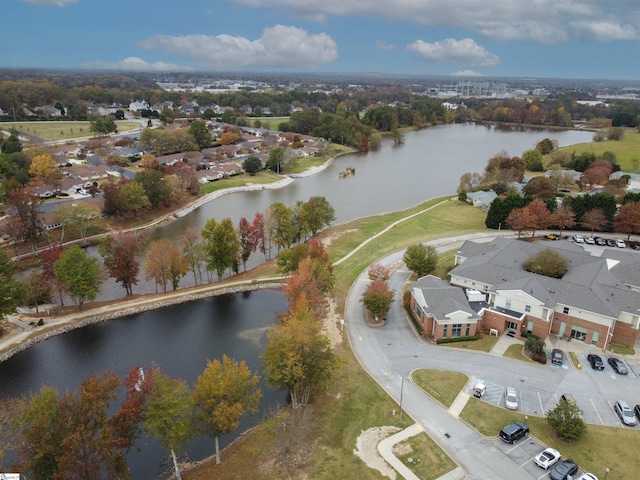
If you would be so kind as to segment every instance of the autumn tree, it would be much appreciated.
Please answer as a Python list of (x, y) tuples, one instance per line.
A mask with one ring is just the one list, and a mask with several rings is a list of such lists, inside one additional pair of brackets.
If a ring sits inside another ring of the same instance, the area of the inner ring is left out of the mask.
[(368, 272), (368, 276), (371, 281), (378, 281), (387, 282), (390, 277), (390, 269), (378, 263), (374, 263), (369, 269)]
[(550, 225), (551, 219), (551, 213), (548, 209), (546, 204), (540, 199), (534, 199), (524, 208), (528, 210), (530, 215), (531, 223), (529, 228), (532, 232), (532, 237), (535, 237), (536, 230), (546, 229)]
[(283, 251), (279, 252), (276, 258), (279, 270), (284, 276), (293, 272), (298, 272), (302, 261), (309, 257), (312, 265), (313, 275), (318, 284), (319, 288), (324, 292), (330, 291), (333, 287), (334, 280), (333, 273), (333, 265), (322, 242), (314, 238), (309, 241)]
[(598, 208), (587, 211), (584, 214), (580, 223), (591, 231), (591, 235), (593, 236), (594, 231), (598, 230), (599, 231), (606, 229), (607, 221), (606, 217), (602, 210)]
[(393, 301), (394, 291), (389, 288), (387, 282), (376, 280), (369, 284), (361, 300), (365, 307), (378, 319), (378, 317), (383, 318), (389, 310)]
[[(136, 216), (138, 211), (148, 208), (151, 204), (151, 203), (142, 184), (134, 180), (135, 181), (128, 181), (122, 184), (116, 194), (117, 195), (115, 201), (119, 203), (118, 211), (132, 213)], [(107, 193), (105, 190), (105, 208), (106, 206), (106, 201)]]
[(102, 274), (97, 262), (97, 258), (86, 255), (79, 246), (75, 245), (62, 252), (58, 260), (54, 263), (53, 268), (56, 278), (64, 287), (73, 301), (77, 304), (78, 310), (82, 310), (85, 301), (93, 301), (97, 296), (99, 292), (99, 288), (103, 281)]
[(0, 324), (5, 320), (7, 315), (14, 313), (19, 305), (21, 305), (25, 294), (24, 284), (15, 278), (16, 270), (15, 264), (9, 255), (4, 249), (0, 249), (0, 299), (3, 299), (0, 303)]
[(214, 219), (209, 219), (206, 223), (201, 233), (205, 243), (205, 249), (207, 256), (207, 267), (211, 270), (216, 270), (219, 279), (221, 279), (226, 270), (230, 268), (237, 272), (238, 260), (238, 256), (240, 252), (240, 244), (237, 233), (230, 218), (226, 218), (219, 222)]
[(291, 305), (289, 312), (285, 315), (279, 323), (271, 327), (267, 335), (268, 342), (263, 352), (262, 357), (267, 384), (274, 388), (281, 389), (286, 389), (289, 393), (293, 408), (307, 406), (312, 390), (321, 390), (327, 387), (337, 372), (338, 360), (331, 346), (329, 338), (321, 333), (321, 324), (314, 319), (311, 307), (304, 296)]
[(531, 228), (532, 220), (530, 211), (524, 207), (522, 208), (517, 208), (511, 211), (508, 216), (505, 222), (507, 226), (513, 230), (518, 232), (518, 238), (520, 238), (521, 234), (528, 231)]
[(628, 202), (622, 205), (620, 209), (614, 218), (615, 231), (628, 234), (627, 240), (630, 239), (631, 234), (640, 234), (640, 201), (633, 202)]
[(255, 236), (253, 233), (252, 226), (246, 218), (247, 217), (242, 217), (239, 222), (238, 227), (238, 237), (240, 248), (240, 257), (246, 272), (246, 263), (252, 252), (255, 252), (257, 245)]
[(419, 276), (423, 276), (429, 274), (434, 271), (437, 266), (438, 257), (435, 248), (431, 246), (425, 246), (421, 244), (416, 244), (408, 247), (403, 256), (403, 262), (406, 264), (407, 268), (415, 273)]
[(560, 230), (560, 236), (563, 230), (572, 228), (576, 224), (575, 215), (569, 206), (564, 203), (558, 207), (556, 211), (552, 214), (551, 221), (552, 224), (558, 226)]
[(223, 145), (229, 145), (237, 143), (240, 138), (240, 135), (234, 132), (230, 131), (223, 133), (220, 138), (220, 143)]
[(53, 266), (62, 253), (62, 249), (58, 244), (54, 244), (51, 248), (43, 250), (41, 253), (41, 257), (42, 279), (49, 289), (58, 293), (59, 298), (61, 305), (64, 305), (64, 296), (63, 298), (64, 287), (57, 279), (53, 270)]
[(552, 198), (556, 195), (556, 188), (553, 181), (549, 178), (543, 176), (539, 176), (532, 179), (524, 186), (523, 191), (524, 195), (531, 195), (541, 199), (545, 199)]
[(194, 276), (194, 284), (202, 283), (202, 273), (201, 268), (206, 259), (206, 253), (202, 239), (196, 229), (189, 226), (180, 240), (180, 248), (181, 252), (188, 264)]
[(36, 252), (38, 240), (45, 234), (45, 229), (42, 217), (41, 207), (43, 199), (28, 194), (24, 189), (11, 191), (7, 194), (7, 205), (13, 208), (10, 217), (10, 233), (16, 243), (23, 241), (31, 243), (32, 249)]
[(62, 245), (65, 234), (67, 228), (71, 228), (79, 233), (85, 245), (87, 232), (93, 221), (100, 216), (99, 208), (85, 202), (78, 202), (76, 203), (65, 203), (59, 206), (54, 212), (54, 217), (61, 226), (60, 245)]
[(257, 211), (251, 225), (252, 229), (253, 241), (258, 249), (264, 254), (266, 259), (270, 259), (271, 251), (271, 238), (265, 224), (265, 215)]
[(216, 463), (220, 464), (219, 436), (231, 432), (238, 427), (240, 418), (247, 413), (256, 411), (262, 394), (258, 386), (259, 377), (251, 372), (244, 361), (238, 362), (224, 355), (221, 360), (208, 360), (206, 369), (197, 379), (194, 386), (193, 397), (195, 408), (194, 420), (197, 430), (212, 437), (215, 441)]
[(29, 169), (29, 173), (37, 182), (44, 183), (54, 184), (60, 181), (62, 177), (60, 170), (50, 155), (37, 155), (32, 159), (30, 168)]
[(194, 413), (193, 394), (185, 380), (171, 378), (159, 369), (154, 369), (153, 381), (151, 391), (148, 397), (148, 402), (145, 420), (145, 429), (149, 434), (158, 439), (165, 449), (170, 452), (176, 478), (180, 480), (181, 478), (177, 457), (186, 450), (187, 441), (193, 437), (192, 419)]
[(167, 283), (171, 283), (172, 287), (175, 292), (179, 285), (180, 278), (185, 276), (188, 270), (188, 263), (174, 242), (168, 239), (161, 239), (151, 243), (147, 251), (144, 265), (145, 267), (147, 280), (154, 279), (157, 285), (161, 285), (165, 294), (167, 290)]
[(151, 169), (156, 169), (159, 167), (159, 163), (157, 160), (156, 156), (151, 153), (146, 153), (142, 155), (140, 162), (140, 166), (148, 170)]
[(103, 262), (106, 269), (110, 276), (114, 278), (117, 283), (121, 283), (127, 295), (133, 295), (132, 287), (138, 283), (138, 276), (140, 267), (140, 263), (138, 257), (144, 250), (146, 246), (146, 240), (143, 234), (135, 232), (126, 232), (120, 231), (106, 237), (100, 242), (98, 251), (103, 258)]
[(300, 262), (296, 271), (292, 272), (289, 278), (283, 287), (283, 292), (291, 304), (297, 302), (301, 297), (305, 297), (309, 306), (315, 314), (319, 315), (322, 311), (325, 305), (324, 295), (317, 278), (316, 273), (317, 266), (310, 257), (307, 257)]
[(30, 272), (23, 284), (25, 293), (24, 298), (26, 305), (34, 305), (37, 313), (39, 313), (39, 305), (50, 301), (51, 297), (50, 290), (48, 284), (44, 281), (42, 273), (35, 271)]

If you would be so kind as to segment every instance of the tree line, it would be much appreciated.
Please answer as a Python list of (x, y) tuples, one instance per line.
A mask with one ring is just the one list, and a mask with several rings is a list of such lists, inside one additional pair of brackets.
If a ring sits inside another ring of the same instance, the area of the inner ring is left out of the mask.
[[(124, 381), (125, 395), (121, 400), (118, 393), (123, 381), (112, 372), (91, 376), (83, 381), (78, 391), (61, 395), (53, 388), (45, 386), (38, 392), (17, 398), (0, 400), (0, 468), (4, 470), (6, 452), (15, 451), (16, 461), (9, 468), (21, 471), (35, 479), (62, 479), (131, 478), (125, 456), (143, 432), (158, 439), (170, 456), (176, 478), (180, 478), (179, 457), (186, 452), (187, 442), (197, 433), (208, 435), (214, 440), (217, 464), (221, 462), (218, 438), (237, 429), (240, 417), (257, 409), (262, 394), (257, 384), (260, 378), (250, 371), (246, 364), (223, 355), (221, 360), (209, 360), (205, 369), (191, 388), (183, 379), (169, 377), (157, 366), (144, 370), (134, 366)], [(269, 387), (288, 391), (292, 406), (272, 414), (279, 427), (268, 432), (284, 468), (296, 460), (295, 452), (305, 446), (295, 442), (308, 433), (313, 411), (307, 410), (312, 392), (321, 393), (336, 375), (339, 362), (328, 337), (321, 332), (323, 314), (327, 306), (325, 297), (333, 288), (333, 268), (322, 243), (314, 239), (277, 254), (280, 272), (290, 276), (282, 289), (289, 302), (289, 309), (268, 332), (268, 341), (262, 356), (264, 375)], [(286, 425), (291, 432), (285, 436), (279, 425)]]

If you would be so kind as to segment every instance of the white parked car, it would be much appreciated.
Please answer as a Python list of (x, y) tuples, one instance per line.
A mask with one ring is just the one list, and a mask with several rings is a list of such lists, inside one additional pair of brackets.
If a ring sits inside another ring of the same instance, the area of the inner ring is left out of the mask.
[(585, 243), (590, 245), (594, 245), (595, 243), (595, 239), (592, 237), (586, 237), (584, 240)]
[(576, 480), (598, 480), (598, 479), (594, 474), (590, 473), (586, 472), (588, 473), (585, 473)]
[(573, 238), (574, 242), (579, 244), (584, 243), (584, 239), (582, 235), (574, 235)]
[(616, 246), (620, 248), (624, 248), (626, 247), (626, 243), (623, 240), (619, 239), (617, 240), (616, 241)]
[(534, 462), (539, 466), (545, 469), (547, 469), (558, 461), (561, 457), (560, 453), (556, 450), (552, 448), (548, 448), (539, 454), (534, 458)]
[(505, 405), (507, 409), (514, 410), (518, 410), (518, 399), (517, 394), (515, 389), (511, 387), (508, 387), (505, 392)]

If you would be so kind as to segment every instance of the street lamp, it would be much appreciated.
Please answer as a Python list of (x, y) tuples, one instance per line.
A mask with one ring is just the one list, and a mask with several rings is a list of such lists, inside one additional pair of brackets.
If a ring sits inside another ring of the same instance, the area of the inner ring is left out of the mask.
[(611, 470), (607, 467), (606, 469), (605, 467), (605, 480), (607, 479), (609, 471)]
[(405, 377), (403, 376), (402, 375), (401, 382), (401, 386), (400, 405), (400, 419), (402, 419), (403, 415), (403, 390)]

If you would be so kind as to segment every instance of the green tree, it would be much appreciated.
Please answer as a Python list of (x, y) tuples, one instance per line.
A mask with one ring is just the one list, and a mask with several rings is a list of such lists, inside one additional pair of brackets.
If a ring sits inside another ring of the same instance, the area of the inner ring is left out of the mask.
[(279, 174), (281, 166), (284, 160), (284, 149), (281, 147), (275, 147), (270, 151), (269, 156), (266, 167)]
[(111, 119), (100, 116), (94, 116), (90, 118), (90, 125), (89, 127), (90, 131), (97, 135), (107, 135), (113, 132), (117, 132), (117, 127), (114, 121)]
[(261, 171), (262, 169), (262, 163), (258, 157), (251, 155), (244, 160), (243, 165), (243, 170), (248, 173), (252, 176)]
[(165, 181), (165, 175), (158, 170), (150, 169), (151, 170), (140, 171), (135, 174), (135, 181), (141, 184), (150, 203), (153, 208), (157, 208), (161, 203), (167, 205), (169, 204), (171, 196), (171, 189)]
[(116, 193), (116, 199), (120, 204), (119, 209), (125, 212), (130, 212), (136, 215), (138, 211), (142, 210), (151, 206), (151, 202), (147, 196), (144, 188), (140, 183), (135, 180), (131, 181), (128, 181), (121, 185)]
[(97, 262), (97, 258), (86, 255), (79, 246), (75, 245), (62, 252), (59, 258), (54, 264), (53, 268), (56, 278), (63, 286), (77, 306), (79, 310), (82, 310), (85, 301), (93, 301), (97, 296), (99, 292), (99, 288), (103, 281), (102, 274)]
[(191, 124), (188, 131), (192, 136), (197, 144), (200, 150), (210, 147), (212, 142), (212, 136), (207, 127), (205, 122), (198, 120), (194, 120)]
[(16, 267), (10, 256), (4, 249), (0, 249), (0, 299), (3, 299), (0, 303), (0, 325), (6, 318), (6, 316), (15, 312), (18, 306), (22, 304), (24, 298), (25, 292), (24, 284), (13, 277), (16, 272)]
[(213, 219), (209, 219), (206, 223), (201, 233), (205, 243), (205, 249), (207, 256), (207, 265), (210, 270), (215, 270), (220, 280), (227, 269), (236, 267), (237, 272), (238, 257), (240, 252), (240, 244), (238, 236), (231, 219), (227, 218), (218, 223)]
[(268, 227), (271, 239), (274, 241), (278, 248), (278, 252), (280, 249), (290, 247), (294, 240), (293, 218), (293, 210), (281, 202), (275, 202), (269, 206), (270, 213), (269, 216), (269, 223)]
[(18, 132), (16, 129), (12, 128), (10, 131), (10, 135), (7, 139), (2, 142), (0, 149), (1, 153), (6, 154), (10, 154), (14, 153), (21, 152), (23, 148), (22, 144), (19, 139)]
[(534, 148), (524, 152), (522, 158), (524, 160), (526, 168), (530, 171), (543, 171), (544, 168), (543, 163), (543, 155), (538, 148)]
[(403, 260), (409, 270), (413, 271), (415, 273), (420, 277), (429, 274), (434, 271), (437, 266), (437, 253), (434, 247), (430, 246), (425, 246), (421, 244), (416, 244), (408, 247), (403, 256)]
[(582, 418), (580, 410), (575, 403), (562, 399), (554, 409), (547, 412), (546, 418), (548, 423), (555, 432), (559, 438), (570, 442), (574, 442), (580, 439), (587, 429), (587, 425)]
[(497, 229), (502, 227), (506, 227), (506, 222), (507, 218), (513, 209), (525, 207), (531, 199), (522, 197), (520, 195), (513, 193), (509, 193), (505, 198), (497, 198), (493, 200), (489, 209), (485, 223), (488, 228)]
[(555, 278), (561, 278), (566, 272), (568, 268), (568, 263), (567, 259), (554, 249), (545, 249), (530, 257), (524, 261), (523, 266), (524, 269), (531, 272)]
[(199, 376), (195, 382), (193, 396), (195, 408), (194, 420), (197, 430), (210, 436), (215, 440), (216, 463), (220, 464), (219, 436), (233, 431), (238, 427), (240, 418), (247, 413), (256, 411), (262, 394), (258, 386), (259, 377), (251, 372), (244, 361), (238, 362), (224, 355), (221, 360), (209, 360), (203, 374)]
[(194, 433), (192, 425), (192, 420), (194, 413), (193, 394), (186, 382), (181, 379), (172, 379), (159, 369), (154, 370), (152, 389), (148, 399), (148, 406), (145, 421), (145, 429), (149, 434), (158, 439), (163, 446), (171, 455), (175, 473), (177, 480), (181, 479), (177, 456), (185, 452), (188, 440), (192, 438)]

